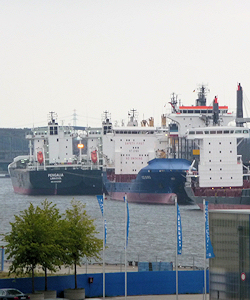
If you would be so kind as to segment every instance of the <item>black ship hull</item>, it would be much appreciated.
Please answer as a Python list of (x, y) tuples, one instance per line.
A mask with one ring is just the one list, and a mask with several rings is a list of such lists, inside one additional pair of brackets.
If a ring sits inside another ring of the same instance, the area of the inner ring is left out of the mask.
[(88, 169), (84, 170), (79, 168), (56, 168), (44, 170), (13, 169), (15, 168), (9, 170), (10, 175), (15, 193), (21, 194), (32, 195), (95, 195), (103, 193), (102, 174), (102, 170), (92, 170)]

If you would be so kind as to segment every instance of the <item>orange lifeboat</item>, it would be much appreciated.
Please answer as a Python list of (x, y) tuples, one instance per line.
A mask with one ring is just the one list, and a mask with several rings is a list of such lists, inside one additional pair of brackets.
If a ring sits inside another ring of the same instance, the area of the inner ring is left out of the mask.
[(43, 155), (42, 151), (39, 151), (37, 154), (37, 159), (40, 164), (44, 163), (43, 162)]
[(96, 163), (97, 161), (97, 150), (95, 150), (91, 152), (91, 159), (93, 163)]

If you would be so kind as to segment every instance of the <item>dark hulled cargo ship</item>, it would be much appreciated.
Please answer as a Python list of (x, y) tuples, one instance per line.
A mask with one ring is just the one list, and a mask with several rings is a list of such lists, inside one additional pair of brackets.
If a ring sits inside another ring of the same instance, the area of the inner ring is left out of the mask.
[[(92, 137), (90, 132), (75, 132), (71, 126), (59, 126), (55, 119), (54, 113), (50, 113), (50, 118), (47, 127), (35, 128), (25, 136), (29, 142), (29, 155), (20, 156), (16, 157), (12, 163), (8, 167), (9, 174), (12, 181), (14, 192), (21, 194), (36, 195), (95, 195), (103, 192), (101, 159), (99, 157), (99, 151), (101, 136), (100, 130), (99, 135), (95, 133)], [(82, 142), (83, 138), (87, 142), (86, 146)], [(85, 146), (87, 149), (82, 153)]]

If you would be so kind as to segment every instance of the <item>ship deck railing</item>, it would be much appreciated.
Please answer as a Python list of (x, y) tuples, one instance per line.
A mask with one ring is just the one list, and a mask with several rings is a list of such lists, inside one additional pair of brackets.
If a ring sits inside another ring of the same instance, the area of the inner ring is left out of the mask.
[(74, 169), (91, 170), (98, 170), (102, 168), (102, 165), (95, 165), (87, 164), (89, 165), (77, 164), (53, 164), (55, 165), (50, 165), (42, 166), (44, 165), (38, 166), (27, 166), (27, 169), (32, 170), (38, 170), (59, 169)]

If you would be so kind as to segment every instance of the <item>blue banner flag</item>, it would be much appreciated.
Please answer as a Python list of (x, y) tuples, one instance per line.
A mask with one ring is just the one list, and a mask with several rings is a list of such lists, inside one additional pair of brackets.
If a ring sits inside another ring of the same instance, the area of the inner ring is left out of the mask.
[(208, 201), (205, 201), (205, 209), (204, 207), (205, 215), (205, 231), (206, 247), (206, 258), (211, 258), (215, 257), (213, 250), (213, 249), (210, 238), (209, 232), (209, 228), (208, 211)]
[(104, 225), (105, 239), (105, 247), (106, 247), (107, 233), (107, 229), (106, 218), (104, 221)]
[(177, 254), (180, 255), (182, 254), (182, 233), (181, 218), (179, 206), (176, 202), (177, 208)]
[[(97, 195), (97, 199), (101, 210), (102, 215), (104, 218), (104, 212), (103, 199), (103, 195)], [(106, 245), (107, 233), (107, 229), (106, 218), (104, 221), (104, 229), (105, 247)]]
[(128, 242), (129, 230), (130, 223), (129, 212), (128, 202), (126, 200), (124, 196), (124, 201), (126, 202), (127, 214), (127, 235), (126, 244), (126, 248), (128, 246)]
[(103, 211), (103, 196), (101, 195), (97, 195), (97, 199), (102, 213), (102, 217), (103, 215), (104, 212)]

